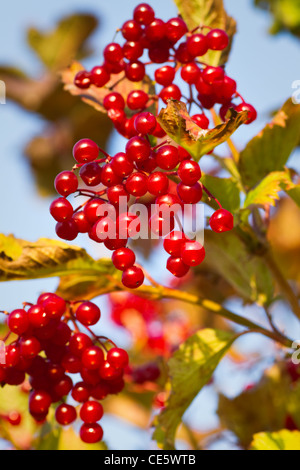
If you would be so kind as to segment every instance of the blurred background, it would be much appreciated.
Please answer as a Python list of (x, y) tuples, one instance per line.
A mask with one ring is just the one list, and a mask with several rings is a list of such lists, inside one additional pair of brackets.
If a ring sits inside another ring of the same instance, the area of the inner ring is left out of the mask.
[[(107, 118), (63, 91), (57, 75), (58, 69), (67, 66), (73, 51), (88, 70), (101, 62), (103, 47), (113, 39), (115, 30), (128, 18), (138, 2), (134, 0), (84, 0), (71, 0), (44, 2), (33, 0), (22, 2), (13, 0), (5, 3), (0, 16), (0, 79), (5, 81), (7, 86), (7, 103), (0, 106), (0, 155), (1, 161), (0, 184), (2, 199), (0, 207), (0, 232), (7, 235), (12, 233), (18, 238), (34, 241), (41, 237), (56, 239), (54, 220), (49, 216), (49, 206), (53, 198), (53, 181), (56, 173), (72, 166), (71, 152), (73, 144), (79, 139), (87, 136), (95, 139), (112, 155), (124, 149), (125, 139), (112, 130)], [(250, 126), (242, 126), (233, 137), (236, 144), (241, 149), (270, 120), (270, 116), (292, 93), (292, 83), (300, 78), (299, 22), (288, 26), (291, 31), (284, 30), (274, 36), (268, 32), (272, 23), (274, 33), (283, 26), (268, 10), (268, 2), (259, 2), (266, 10), (257, 7), (252, 0), (224, 0), (227, 12), (237, 20), (238, 28), (227, 69), (228, 74), (237, 81), (239, 92), (258, 110), (258, 119)], [(257, 380), (266, 366), (272, 364), (276, 347), (269, 341), (255, 335), (237, 342), (239, 354), (251, 357), (254, 364), (246, 370), (226, 358), (217, 370), (213, 385), (205, 388), (186, 413), (185, 419), (195, 430), (206, 432), (221, 426), (216, 411), (218, 390), (231, 397)], [(140, 449), (155, 448), (149, 430), (142, 430), (125, 419), (107, 414), (104, 419), (105, 439), (110, 449)], [(34, 301), (41, 292), (55, 290), (57, 286), (57, 278), (44, 280), (1, 283), (0, 288), (1, 309), (9, 311), (20, 306), (23, 301)], [(102, 309), (101, 334), (111, 337), (121, 346), (129, 347), (133, 336), (111, 319), (108, 299), (97, 299)], [(141, 251), (138, 259), (158, 282), (167, 282), (167, 274), (159, 268), (163, 253), (155, 251), (145, 260)], [(51, 35), (61, 21), (73, 15), (74, 41), (66, 52), (60, 48), (64, 36)], [(176, 7), (171, 0), (153, 0), (149, 2), (158, 16), (165, 20), (176, 15)], [(234, 434), (219, 431), (218, 437), (208, 446), (212, 449), (238, 449)], [(107, 256), (106, 252), (81, 235), (73, 244), (83, 246), (93, 257)], [(231, 309), (264, 321), (259, 310), (253, 307), (242, 307), (240, 300), (230, 299)], [(297, 160), (299, 153), (295, 151), (289, 165), (300, 168)], [(300, 330), (291, 320), (288, 328), (297, 332), (300, 338)], [(202, 166), (207, 171), (210, 167), (210, 160), (205, 157)], [(282, 313), (279, 306), (276, 313), (279, 323)], [(186, 448), (186, 443), (179, 443), (179, 447)]]

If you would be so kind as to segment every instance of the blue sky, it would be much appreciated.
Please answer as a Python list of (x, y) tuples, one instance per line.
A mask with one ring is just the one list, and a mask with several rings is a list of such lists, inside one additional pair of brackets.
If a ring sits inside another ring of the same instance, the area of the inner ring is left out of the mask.
[[(267, 14), (253, 8), (251, 0), (225, 0), (226, 9), (238, 21), (238, 30), (226, 72), (237, 80), (240, 93), (257, 108), (259, 117), (253, 125), (240, 127), (234, 140), (241, 149), (268, 121), (269, 112), (279, 107), (292, 93), (292, 82), (300, 78), (300, 54), (299, 43), (286, 33), (276, 37), (270, 37), (267, 32), (270, 19)], [(12, 233), (21, 238), (32, 240), (42, 237), (56, 238), (54, 231), (54, 225), (48, 211), (50, 199), (38, 197), (30, 169), (22, 155), (22, 150), (28, 141), (43, 128), (43, 122), (33, 115), (29, 115), (12, 103), (0, 106), (0, 127), (1, 131), (0, 148), (1, 167), (0, 184), (2, 199), (0, 207), (0, 232), (7, 234)], [(114, 32), (130, 15), (137, 2), (133, 0), (87, 0), (83, 2), (78, 0), (54, 0), (47, 2), (32, 0), (25, 2), (9, 0), (2, 9), (0, 20), (1, 41), (0, 56), (0, 64), (15, 65), (35, 76), (41, 73), (41, 65), (25, 43), (25, 29), (33, 25), (42, 28), (51, 28), (62, 16), (76, 12), (91, 12), (101, 17), (101, 26), (91, 41), (96, 54), (85, 62), (88, 68), (101, 60), (102, 46), (112, 39)], [(0, 285), (1, 309), (9, 310), (18, 307), (23, 300), (33, 301), (41, 291), (55, 289), (57, 282), (54, 278), (36, 281), (16, 282)], [(176, 14), (176, 9), (171, 0), (154, 0), (149, 2), (164, 20)], [(204, 406), (197, 404), (197, 414), (202, 411), (203, 423), (213, 423), (215, 418), (213, 412), (215, 404), (206, 391), (203, 400)], [(149, 437), (141, 435), (130, 428), (125, 444), (128, 449), (136, 448), (142, 441), (149, 444)], [(123, 149), (125, 140), (113, 133), (108, 149), (112, 154)], [(117, 334), (104, 313), (102, 326), (105, 334)], [(95, 255), (95, 249), (82, 237), (73, 243), (82, 245)], [(107, 422), (112, 447), (117, 448), (117, 444), (113, 437), (114, 421)], [(155, 259), (149, 268), (154, 278), (159, 268)], [(128, 337), (117, 332), (119, 340), (125, 344)]]

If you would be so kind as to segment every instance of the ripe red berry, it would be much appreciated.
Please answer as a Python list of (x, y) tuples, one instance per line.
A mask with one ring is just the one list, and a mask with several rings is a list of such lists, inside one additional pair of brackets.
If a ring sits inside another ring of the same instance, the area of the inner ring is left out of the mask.
[(78, 230), (76, 225), (73, 219), (72, 219), (61, 222), (58, 222), (56, 225), (55, 230), (58, 237), (67, 240), (71, 241), (75, 239), (76, 238), (78, 234)]
[(41, 345), (37, 338), (34, 336), (29, 336), (25, 337), (22, 337), (19, 342), (20, 350), (20, 354), (25, 358), (33, 358), (37, 356), (41, 350)]
[(142, 285), (144, 281), (144, 274), (141, 268), (140, 268), (136, 266), (132, 266), (124, 271), (122, 277), (122, 282), (124, 286), (129, 288), (132, 289), (136, 288)]
[(213, 50), (222, 50), (226, 48), (228, 46), (229, 42), (229, 38), (227, 34), (224, 30), (218, 29), (212, 29), (207, 35), (207, 39), (209, 48)]
[(7, 322), (10, 331), (18, 335), (22, 335), (27, 330), (29, 326), (29, 322), (28, 315), (26, 311), (22, 309), (16, 309), (9, 314)]
[(185, 65), (181, 68), (181, 76), (183, 80), (189, 84), (195, 84), (198, 80), (200, 76), (200, 70), (198, 66), (193, 62), (192, 62)]
[(51, 404), (51, 398), (49, 394), (45, 391), (33, 391), (30, 396), (29, 401), (29, 407), (30, 413), (39, 414), (47, 413)]
[(155, 18), (147, 27), (146, 25), (145, 32), (146, 36), (150, 41), (155, 42), (159, 41), (165, 37), (165, 34), (166, 30), (164, 21), (158, 18)]
[(85, 402), (89, 399), (90, 393), (90, 389), (87, 384), (86, 384), (83, 382), (77, 382), (79, 383), (75, 384), (72, 390), (71, 395), (74, 400), (80, 403)]
[(117, 43), (109, 43), (105, 48), (103, 54), (105, 61), (112, 63), (118, 63), (123, 57), (122, 50), (121, 46)]
[(177, 189), (178, 196), (179, 196), (182, 202), (189, 204), (195, 204), (199, 202), (202, 198), (203, 190), (202, 191), (202, 186), (198, 183), (192, 186), (190, 186), (184, 185), (182, 182), (178, 184)]
[(183, 160), (185, 161), (181, 162), (178, 168), (178, 175), (184, 185), (191, 186), (192, 186), (198, 182), (201, 177), (201, 171), (198, 163), (194, 161), (188, 160)]
[(156, 127), (157, 122), (155, 117), (152, 113), (148, 112), (142, 112), (144, 113), (140, 113), (135, 117), (134, 124), (135, 128), (137, 132), (145, 135), (146, 134), (152, 134)]
[(80, 413), (80, 417), (83, 422), (90, 424), (95, 423), (101, 419), (103, 415), (103, 408), (101, 404), (97, 401), (87, 401), (81, 406)]
[(175, 17), (177, 18), (172, 18), (166, 22), (165, 34), (168, 40), (170, 40), (174, 45), (180, 38), (181, 40), (182, 36), (188, 32), (188, 29), (186, 23), (179, 17)]
[(84, 367), (90, 370), (94, 370), (99, 369), (104, 360), (104, 356), (103, 352), (101, 348), (97, 346), (92, 346), (90, 347), (85, 349), (83, 352), (81, 359), (82, 363)]
[(185, 235), (183, 232), (179, 231), (172, 231), (170, 234), (165, 237), (163, 245), (166, 252), (173, 256), (174, 257), (180, 257), (181, 255), (181, 249), (186, 239)]
[(244, 102), (235, 107), (235, 110), (238, 112), (248, 111), (248, 120), (244, 123), (247, 124), (247, 125), (252, 123), (257, 117), (257, 112), (255, 108), (250, 104)]
[(132, 110), (136, 110), (145, 108), (149, 98), (148, 94), (142, 90), (135, 90), (131, 92), (130, 92), (127, 97), (127, 106)]
[(150, 5), (146, 3), (142, 3), (137, 6), (134, 10), (134, 14), (133, 14), (135, 21), (143, 25), (147, 25), (151, 23), (154, 19), (155, 15), (154, 11)]
[(179, 87), (177, 85), (173, 84), (163, 88), (159, 94), (159, 96), (163, 101), (163, 102), (167, 104), (167, 101), (172, 98), (172, 99), (176, 100), (180, 100), (181, 96), (181, 91)]
[(175, 68), (167, 65), (161, 67), (155, 71), (155, 78), (156, 82), (166, 87), (167, 86), (171, 85), (175, 77), (176, 72)]
[(106, 164), (106, 165), (102, 167), (101, 177), (101, 181), (104, 186), (110, 187), (115, 185), (121, 183), (123, 178), (115, 173), (112, 168), (111, 164)]
[(189, 271), (189, 266), (185, 265), (180, 257), (179, 257), (172, 256), (168, 258), (167, 263), (167, 269), (176, 277), (180, 278), (186, 275)]
[(102, 87), (108, 83), (110, 79), (110, 75), (106, 68), (103, 66), (96, 66), (91, 70), (90, 75), (91, 83), (97, 87)]
[(205, 257), (205, 250), (204, 248), (199, 242), (195, 241), (185, 241), (181, 249), (181, 258), (184, 264), (195, 267), (201, 264)]
[(80, 170), (79, 175), (83, 181), (87, 186), (97, 186), (101, 181), (102, 168), (95, 162), (90, 162), (82, 166)]
[(141, 36), (143, 31), (138, 21), (132, 20), (127, 20), (123, 25), (121, 29), (122, 34), (124, 38), (128, 41), (138, 41)]
[(86, 301), (79, 305), (79, 306), (76, 311), (76, 317), (79, 322), (86, 326), (89, 326), (94, 325), (99, 321), (101, 314), (99, 307), (95, 304), (89, 301)]
[(108, 351), (107, 357), (107, 361), (114, 367), (117, 369), (123, 369), (128, 365), (129, 361), (128, 353), (124, 350), (120, 348), (114, 347)]
[(37, 328), (41, 328), (45, 326), (49, 323), (50, 319), (50, 318), (47, 314), (44, 309), (41, 305), (33, 305), (28, 311), (28, 319), (31, 325)]
[(125, 106), (125, 102), (123, 97), (120, 93), (116, 92), (111, 92), (104, 97), (103, 101), (103, 105), (106, 110), (114, 109), (118, 109), (123, 110)]
[(127, 158), (132, 162), (134, 162), (143, 161), (148, 159), (150, 155), (151, 149), (150, 145), (148, 141), (142, 137), (136, 136), (137, 137), (132, 137), (127, 143), (125, 149)]
[(120, 248), (116, 250), (115, 250), (112, 256), (112, 261), (115, 267), (120, 270), (123, 271), (134, 265), (135, 261), (135, 255), (133, 251), (131, 249), (127, 248)]
[(39, 297), (38, 302), (38, 304), (41, 304), (47, 315), (51, 318), (60, 319), (65, 312), (66, 310), (66, 302), (59, 296), (55, 294), (51, 293), (45, 295), (40, 299)]
[(72, 218), (76, 225), (77, 229), (79, 233), (88, 233), (91, 228), (91, 224), (90, 224), (84, 211), (78, 211), (73, 214)]
[(138, 172), (136, 172), (129, 176), (127, 179), (125, 186), (128, 193), (136, 197), (141, 197), (145, 195), (147, 191), (147, 177), (144, 173)]
[(178, 165), (179, 161), (178, 149), (174, 146), (170, 145), (164, 145), (158, 149), (156, 153), (156, 157), (157, 165), (161, 168), (165, 170), (172, 170)]
[(209, 125), (209, 120), (204, 113), (200, 113), (202, 114), (196, 114), (192, 116), (191, 117), (191, 118), (197, 125), (203, 129), (208, 129)]
[(193, 61), (194, 57), (189, 53), (187, 46), (187, 42), (182, 42), (178, 47), (175, 53), (175, 59), (179, 62), (183, 64), (186, 64)]
[(175, 224), (174, 218), (174, 214), (167, 214), (167, 216), (164, 216), (164, 215), (160, 213), (155, 213), (157, 214), (152, 215), (150, 219), (149, 220), (149, 227), (152, 233), (157, 237), (164, 237), (170, 233), (174, 228)]
[[(90, 199), (85, 205), (83, 211), (87, 219), (87, 220), (90, 224), (94, 224), (99, 218), (98, 211), (99, 207), (103, 205), (104, 202), (100, 199), (96, 198), (92, 199)], [(103, 177), (103, 172), (102, 175)]]
[(195, 34), (190, 37), (187, 41), (187, 49), (189, 53), (192, 57), (197, 57), (202, 56), (207, 53), (209, 47), (207, 39), (207, 37), (200, 33), (199, 34)]
[(224, 72), (223, 68), (219, 67), (207, 66), (203, 71), (202, 73), (202, 77), (205, 82), (209, 85), (214, 85), (215, 82), (222, 81), (224, 78)]
[(111, 162), (111, 167), (116, 174), (121, 177), (125, 177), (130, 175), (133, 171), (134, 167), (132, 162), (130, 161), (125, 153), (121, 152), (118, 152), (113, 158)]
[(90, 444), (96, 443), (102, 440), (103, 435), (103, 431), (102, 427), (98, 424), (97, 423), (87, 424), (86, 423), (81, 426), (80, 431), (80, 437), (83, 442)]
[(91, 83), (91, 77), (90, 73), (84, 70), (83, 70), (81, 71), (80, 71), (76, 74), (74, 79), (74, 83), (78, 88), (82, 89), (86, 89), (90, 87)]
[(78, 186), (78, 180), (76, 175), (71, 171), (63, 171), (56, 176), (55, 181), (55, 188), (58, 193), (63, 196), (67, 196), (73, 193), (77, 190)]
[(145, 75), (145, 67), (143, 63), (137, 60), (137, 61), (127, 64), (125, 68), (125, 74), (127, 78), (131, 81), (136, 82), (142, 81)]
[(70, 202), (66, 199), (62, 197), (56, 199), (51, 203), (50, 208), (50, 213), (54, 219), (58, 222), (62, 222), (66, 220), (71, 218), (73, 214), (73, 208)]
[(210, 226), (212, 230), (218, 233), (229, 231), (233, 229), (234, 223), (233, 215), (228, 211), (224, 209), (219, 209), (212, 215), (209, 221)]
[(85, 163), (93, 161), (97, 158), (99, 154), (99, 150), (98, 146), (95, 142), (90, 139), (82, 139), (76, 143), (73, 148), (73, 156), (75, 160), (79, 163)]
[(81, 357), (85, 349), (92, 346), (92, 341), (90, 337), (83, 333), (74, 333), (71, 337), (69, 343), (69, 348), (70, 352), (78, 356), (79, 357)]
[(137, 61), (143, 54), (143, 48), (140, 43), (141, 42), (135, 41), (127, 41), (123, 46), (122, 50), (123, 52), (124, 57), (130, 61), (131, 62)]
[(160, 172), (154, 172), (149, 176), (148, 181), (148, 191), (153, 195), (157, 196), (168, 193), (167, 192), (169, 187), (169, 180), (168, 178), (164, 173)]
[(77, 417), (77, 413), (75, 407), (72, 406), (67, 404), (62, 404), (57, 407), (55, 414), (56, 421), (61, 425), (68, 425), (75, 421)]

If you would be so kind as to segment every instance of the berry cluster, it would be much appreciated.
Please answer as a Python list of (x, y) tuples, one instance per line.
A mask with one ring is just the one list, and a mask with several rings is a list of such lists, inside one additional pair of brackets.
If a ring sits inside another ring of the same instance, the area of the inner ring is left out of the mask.
[[(200, 26), (189, 32), (184, 21), (178, 17), (165, 22), (158, 18), (150, 5), (142, 3), (135, 8), (132, 19), (125, 22), (120, 30), (125, 42), (122, 46), (114, 42), (104, 48), (104, 64), (94, 67), (90, 72), (83, 70), (75, 75), (75, 85), (81, 89), (104, 88), (103, 105), (118, 131), (128, 139), (124, 152), (111, 156), (89, 139), (82, 139), (74, 145), (73, 154), (76, 164), (72, 171), (65, 171), (56, 176), (55, 187), (61, 197), (52, 202), (50, 212), (57, 222), (56, 233), (61, 239), (74, 240), (79, 233), (87, 233), (89, 238), (113, 251), (112, 260), (115, 267), (122, 271), (122, 281), (125, 287), (133, 289), (142, 285), (144, 281), (144, 272), (136, 263), (135, 253), (127, 246), (128, 241), (146, 227), (150, 234), (164, 238), (164, 249), (170, 256), (167, 262), (167, 269), (178, 278), (185, 276), (191, 268), (199, 265), (205, 258), (205, 248), (198, 242), (187, 237), (178, 219), (178, 209), (184, 210), (183, 206), (197, 204), (205, 191), (220, 207), (209, 220), (210, 226), (216, 233), (233, 229), (233, 217), (213, 196), (201, 182), (201, 169), (184, 148), (175, 145), (167, 138), (157, 119), (159, 98), (165, 103), (170, 99), (185, 100), (191, 112), (193, 105), (202, 111), (191, 116), (193, 120), (201, 129), (208, 129), (210, 122), (204, 111), (220, 104), (219, 114), (225, 121), (228, 108), (235, 108), (238, 112), (248, 110), (248, 125), (256, 118), (256, 110), (244, 101), (236, 105), (233, 100), (242, 96), (236, 91), (236, 82), (225, 74), (224, 67), (212, 67), (201, 60), (210, 51), (222, 51), (228, 47), (229, 39), (226, 31)], [(154, 67), (154, 81), (163, 87), (159, 93), (150, 95), (142, 88), (147, 66)], [(143, 203), (148, 210), (147, 221), (141, 219), (129, 208), (137, 201)], [(116, 90), (123, 79), (136, 84), (126, 97)], [(67, 197), (73, 194), (87, 198), (82, 204), (74, 209)], [(174, 81), (179, 72), (183, 83), (188, 90), (190, 96), (186, 99), (180, 88)], [(147, 49), (150, 62), (143, 61), (144, 53)], [(113, 209), (115, 217), (111, 216), (108, 204)], [(156, 210), (150, 212), (149, 207), (152, 203)], [(118, 76), (112, 84), (112, 75)], [(103, 214), (104, 204), (108, 212)], [(74, 174), (74, 170), (79, 170), (79, 175)], [(79, 188), (78, 175), (82, 183)]]
[[(80, 405), (79, 416), (83, 423), (80, 429), (80, 438), (87, 443), (95, 443), (102, 440), (103, 431), (98, 422), (103, 417), (103, 408), (101, 401), (109, 394), (117, 394), (124, 388), (123, 374), (128, 364), (128, 355), (126, 351), (117, 347), (109, 339), (96, 336), (89, 327), (98, 323), (101, 313), (97, 305), (89, 301), (73, 302), (65, 302), (64, 299), (52, 293), (43, 293), (38, 299), (36, 305), (24, 303), (24, 308), (12, 311), (7, 317), (9, 332), (7, 339), (12, 334), (16, 335), (16, 339), (5, 347), (5, 364), (0, 366), (0, 385), (21, 385), (28, 374), (31, 389), (29, 400), (29, 412), (37, 422), (43, 422), (47, 417), (51, 404), (56, 404), (55, 418), (60, 425), (69, 425), (77, 419), (77, 407), (65, 402), (69, 394)], [(6, 418), (13, 424), (19, 424), (21, 418), (17, 415)], [(80, 374), (81, 378), (79, 382), (73, 383), (71, 374)], [(79, 331), (78, 324), (87, 328), (87, 334)], [(68, 323), (74, 324), (75, 330), (71, 329)], [(114, 346), (106, 350), (108, 342)]]
[[(196, 123), (204, 129), (208, 129), (209, 121), (205, 114), (203, 109), (211, 109), (217, 104), (221, 105), (219, 111), (220, 116), (225, 122), (228, 109), (233, 108), (240, 112), (244, 110), (248, 111), (248, 124), (254, 121), (257, 115), (255, 108), (244, 100), (237, 91), (237, 83), (225, 73), (224, 68), (219, 66), (215, 67), (207, 64), (202, 60), (209, 51), (222, 51), (228, 47), (229, 41), (227, 33), (223, 30), (200, 26), (189, 32), (187, 26), (180, 17), (172, 18), (166, 22), (159, 18), (155, 17), (155, 12), (150, 5), (144, 3), (137, 6), (133, 13), (133, 19), (127, 20), (119, 30), (125, 41), (123, 45), (114, 42), (107, 45), (103, 51), (104, 60), (103, 64), (95, 67), (90, 71), (82, 70), (75, 75), (74, 83), (78, 88), (87, 89), (91, 87), (104, 88), (107, 92), (103, 100), (103, 105), (118, 131), (128, 139), (140, 132), (140, 125), (136, 124), (135, 118), (138, 113), (146, 110), (161, 99), (164, 104), (171, 98), (177, 100), (183, 100), (200, 108), (201, 113), (192, 116)], [(133, 82), (141, 82), (146, 77), (146, 69), (152, 68), (154, 82), (162, 87), (158, 94), (150, 94), (141, 89), (134, 89), (124, 96), (115, 89), (123, 79)], [(164, 133), (157, 122), (152, 118), (147, 132), (157, 137), (163, 137)], [(179, 70), (181, 79), (185, 84), (189, 94), (188, 98), (184, 95), (182, 85), (174, 83), (177, 75), (179, 79)], [(242, 100), (238, 105), (232, 101), (236, 98)], [(118, 75), (114, 83), (111, 76)]]

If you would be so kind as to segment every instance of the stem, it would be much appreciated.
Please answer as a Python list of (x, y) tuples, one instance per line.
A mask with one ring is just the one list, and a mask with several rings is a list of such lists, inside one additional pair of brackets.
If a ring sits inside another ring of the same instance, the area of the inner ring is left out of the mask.
[(214, 197), (210, 191), (202, 184), (203, 189), (206, 193), (208, 195), (209, 199), (213, 199), (218, 205), (220, 208), (221, 209), (223, 208), (221, 204), (218, 200), (218, 199)]

